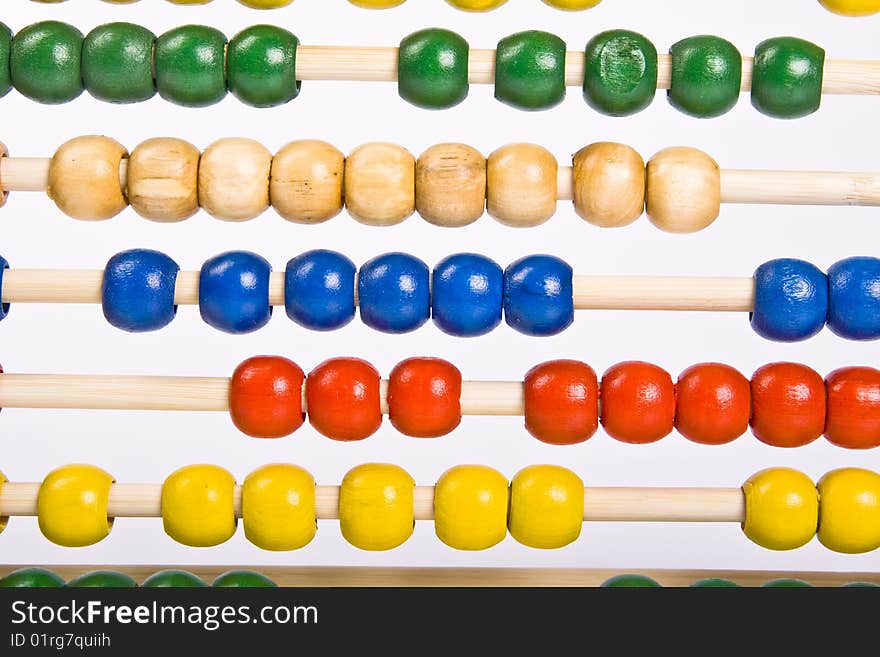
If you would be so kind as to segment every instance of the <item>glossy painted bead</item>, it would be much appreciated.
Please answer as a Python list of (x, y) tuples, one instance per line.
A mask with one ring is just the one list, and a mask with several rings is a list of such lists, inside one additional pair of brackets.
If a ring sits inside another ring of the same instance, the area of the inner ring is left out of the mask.
[(511, 536), (527, 547), (546, 549), (561, 548), (577, 540), (582, 530), (584, 509), (584, 488), (582, 480), (573, 472), (563, 467), (550, 465), (528, 466), (517, 473), (512, 480), (510, 491), (509, 529)]
[(571, 360), (556, 360), (540, 364), (526, 374), (524, 382), (524, 410), (525, 426), (531, 435), (546, 444), (567, 445), (583, 442), (597, 431), (599, 411), (599, 391), (596, 373), (590, 366), (583, 362)]
[(829, 312), (828, 277), (811, 263), (794, 259), (776, 259), (763, 264), (755, 271), (755, 298), (754, 309), (750, 316), (751, 325), (755, 332), (767, 339), (783, 342), (792, 342), (806, 339), (818, 333), (823, 327)]
[(610, 30), (597, 35), (587, 43), (583, 87), (584, 99), (594, 109), (610, 116), (625, 116), (637, 113), (650, 105), (656, 95), (658, 74), (658, 57), (656, 47), (641, 34), (626, 30)]
[[(0, 255), (0, 289), (2, 289), (3, 277), (4, 272), (10, 268), (8, 261)], [(12, 305), (9, 302), (0, 304), (0, 321), (6, 318)]]
[(801, 472), (787, 468), (770, 468), (754, 474), (743, 486), (746, 511), (742, 530), (750, 540), (762, 547), (773, 550), (792, 550), (805, 545), (815, 536), (819, 521), (820, 497), (811, 479)]
[(671, 104), (677, 109), (688, 115), (703, 118), (717, 117), (733, 109), (739, 98), (742, 81), (742, 56), (733, 44), (719, 37), (711, 36), (696, 36), (681, 40), (670, 48), (672, 63), (671, 82), (668, 97)]
[(197, 25), (187, 25), (169, 31), (158, 37), (155, 48), (154, 61), (156, 82), (159, 94), (166, 100), (187, 107), (202, 107), (212, 105), (223, 99), (227, 92), (225, 65), (226, 37), (216, 29)]
[(256, 25), (247, 28), (229, 40), (226, 58), (226, 72), (229, 91), (244, 103), (256, 107), (270, 107), (282, 105), (296, 98), (302, 87), (296, 76), (296, 53), (299, 42), (296, 36), (284, 28), (268, 25)]
[(283, 7), (289, 5), (293, 0), (237, 0), (242, 4), (248, 7), (259, 9), (273, 9)]
[(398, 92), (403, 99), (417, 106), (428, 109), (442, 109), (455, 106), (466, 98), (469, 90), (468, 73), (469, 46), (466, 40), (457, 34), (446, 29), (430, 28), (413, 33), (403, 39), (398, 50)]
[(374, 367), (365, 361), (354, 358), (338, 358), (325, 361), (313, 370), (308, 376), (306, 384), (307, 405), (309, 422), (321, 434), (334, 440), (347, 441), (363, 440), (377, 431), (382, 422), (382, 413), (380, 405), (380, 375)]
[(58, 575), (46, 569), (40, 568), (23, 568), (11, 572), (0, 580), (0, 588), (59, 588), (65, 586), (65, 581)]
[(246, 570), (236, 570), (224, 573), (217, 577), (211, 585), (216, 588), (270, 588), (278, 586), (271, 579), (257, 572)]
[(298, 324), (312, 330), (326, 331), (338, 329), (348, 324), (354, 317), (356, 308), (354, 290), (356, 267), (350, 259), (339, 253), (327, 250), (313, 250), (295, 257), (288, 262), (285, 271), (285, 307), (288, 317)]
[(229, 472), (220, 467), (212, 465), (191, 465), (179, 469), (166, 478), (162, 486), (161, 499), (161, 508), (164, 530), (174, 541), (190, 547), (210, 547), (222, 544), (234, 535), (236, 528), (234, 504), (235, 479)]
[(794, 578), (779, 578), (766, 582), (760, 586), (763, 588), (811, 588), (812, 585), (802, 580)]
[(847, 16), (866, 16), (880, 12), (880, 0), (819, 0), (823, 6), (833, 12)]
[(339, 495), (339, 516), (342, 535), (352, 545), (362, 550), (381, 551), (393, 549), (406, 542), (414, 530), (414, 496), (415, 482), (407, 472), (398, 466), (385, 464), (365, 464), (352, 469), (343, 478)]
[(508, 494), (508, 482), (502, 474), (491, 468), (483, 466), (456, 466), (445, 472), (437, 482), (434, 494), (434, 519), (436, 536), (445, 544), (457, 550), (485, 550), (501, 542), (507, 535)]
[(138, 585), (136, 581), (128, 575), (119, 572), (108, 570), (100, 570), (87, 573), (69, 581), (66, 586), (74, 588), (136, 588)]
[(828, 328), (837, 335), (850, 340), (872, 340), (880, 338), (880, 258), (870, 257), (852, 257), (835, 263), (828, 272), (829, 299)]
[(305, 415), (302, 405), (302, 393), (305, 377), (301, 368), (290, 360), (276, 356), (257, 356), (244, 361), (235, 370), (231, 379), (229, 397), (229, 410), (232, 421), (239, 430), (249, 436), (259, 438), (278, 438), (292, 434), (304, 423)]
[(739, 588), (739, 585), (730, 580), (721, 578), (707, 578), (696, 581), (690, 587), (697, 588)]
[(827, 473), (817, 484), (820, 499), (818, 536), (821, 543), (829, 549), (839, 553), (854, 554), (870, 552), (880, 547), (880, 474), (860, 468), (843, 468)]
[(601, 411), (601, 423), (607, 433), (612, 437), (623, 442), (641, 444), (656, 442), (670, 433), (673, 428), (676, 408), (675, 389), (671, 376), (664, 370), (654, 365), (643, 362), (632, 361), (617, 364), (608, 369), (603, 375), (600, 387)]
[(427, 265), (417, 258), (403, 253), (388, 253), (370, 260), (361, 267), (358, 277), (358, 300), (362, 320), (367, 326), (386, 333), (400, 334), (412, 331), (422, 326), (430, 317), (430, 274)]
[(460, 423), (462, 415), (461, 402), (462, 377), (460, 371), (452, 364), (444, 360), (433, 358), (411, 358), (401, 362), (392, 371), (389, 377), (387, 397), (389, 420), (396, 429), (407, 436), (426, 438), (440, 437), (453, 431)]
[(108, 536), (113, 525), (113, 519), (108, 517), (108, 509), (110, 489), (114, 481), (111, 475), (95, 466), (87, 465), (69, 465), (56, 469), (47, 475), (40, 486), (37, 498), (37, 513), (40, 530), (49, 541), (63, 547), (82, 547), (96, 544)]
[(12, 41), (12, 30), (5, 24), (0, 21), (0, 97), (5, 96), (12, 88), (12, 83), (10, 75), (10, 60)]
[(68, 24), (55, 21), (46, 21), (33, 24), (20, 30), (13, 38), (10, 55), (10, 76), (14, 88), (28, 98), (44, 104), (58, 104), (72, 101), (83, 92), (81, 65), (83, 37), (80, 31)]
[(269, 301), (269, 284), (272, 266), (263, 257), (248, 251), (231, 251), (208, 259), (201, 268), (199, 280), (199, 306), (202, 319), (214, 328), (229, 333), (250, 333), (266, 325), (272, 314), (272, 306)]
[(525, 257), (509, 265), (504, 272), (504, 300), (505, 322), (517, 331), (532, 336), (548, 336), (558, 334), (568, 327), (574, 321), (573, 287), (573, 272), (571, 267), (559, 258), (547, 255), (535, 255)]
[(486, 334), (497, 326), (502, 320), (504, 277), (501, 267), (491, 259), (475, 254), (463, 253), (450, 256), (439, 262), (433, 270), (431, 296), (433, 322), (445, 333), (460, 337), (472, 337)]
[(790, 119), (806, 116), (818, 110), (821, 102), (825, 52), (822, 48), (808, 41), (793, 37), (776, 37), (760, 42), (755, 51), (751, 90), (751, 101), (753, 106), (764, 114), (772, 117)]
[(732, 442), (748, 430), (751, 407), (750, 383), (740, 372), (729, 366), (716, 363), (702, 363), (690, 367), (680, 375), (676, 389), (676, 403), (675, 426), (681, 435), (697, 444), (718, 445)]
[(847, 367), (832, 371), (825, 380), (827, 398), (827, 415), (824, 431), (826, 437), (831, 443), (841, 447), (856, 449), (866, 449), (880, 446), (880, 370), (869, 367)]
[(179, 265), (164, 253), (145, 249), (135, 249), (118, 253), (110, 259), (105, 267), (102, 285), (102, 307), (104, 316), (111, 325), (129, 332), (140, 332), (155, 331), (167, 325), (175, 318), (177, 310), (174, 298)]
[(82, 77), (85, 88), (94, 98), (111, 103), (130, 103), (146, 101), (155, 95), (156, 89), (153, 74), (153, 49), (156, 36), (146, 28), (129, 23), (120, 22), (99, 26), (86, 35), (82, 48)]
[(508, 0), (446, 0), (449, 4), (463, 10), (468, 11), (480, 12), (494, 9), (504, 4)]
[(316, 534), (315, 481), (310, 473), (295, 465), (275, 464), (262, 467), (252, 472), (245, 480), (242, 487), (242, 523), (246, 538), (258, 548), (273, 551), (287, 551), (299, 549), (310, 543)]
[(826, 390), (822, 377), (811, 368), (795, 363), (772, 363), (762, 367), (753, 374), (751, 382), (752, 412), (750, 422), (755, 437), (766, 444), (779, 447), (798, 447), (811, 443), (824, 433), (826, 418)]
[(561, 103), (565, 96), (565, 72), (566, 44), (562, 39), (550, 33), (534, 30), (513, 34), (501, 40), (497, 46), (495, 64), (495, 97), (502, 102), (518, 109), (531, 110), (547, 109)]
[(186, 571), (169, 569), (155, 573), (142, 582), (141, 586), (145, 588), (197, 588), (206, 587), (207, 585), (202, 579)]
[(602, 0), (543, 0), (544, 3), (555, 8), (570, 11), (577, 11), (594, 7)]
[(383, 9), (401, 5), (405, 0), (348, 0), (353, 4), (360, 7), (371, 9)]
[(662, 586), (655, 580), (645, 575), (631, 574), (623, 574), (611, 578), (605, 581), (601, 585), (602, 588), (659, 588)]

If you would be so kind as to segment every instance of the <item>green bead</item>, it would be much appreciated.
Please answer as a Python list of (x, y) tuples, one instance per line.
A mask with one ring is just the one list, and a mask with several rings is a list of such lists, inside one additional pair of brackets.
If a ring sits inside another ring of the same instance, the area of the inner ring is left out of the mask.
[(672, 69), (671, 81), (668, 97), (671, 104), (685, 114), (703, 118), (717, 117), (731, 110), (738, 101), (742, 83), (742, 57), (734, 45), (720, 37), (708, 36), (695, 36), (679, 41), (671, 47)]
[(229, 43), (227, 54), (227, 78), (229, 90), (242, 102), (255, 107), (270, 107), (284, 104), (296, 98), (302, 85), (296, 78), (296, 55), (299, 42), (295, 35), (283, 28), (266, 25), (256, 25), (248, 28), (236, 35)]
[(732, 588), (740, 586), (731, 580), (720, 578), (706, 578), (693, 583), (690, 587), (703, 588)]
[(610, 30), (597, 35), (586, 45), (585, 72), (583, 91), (585, 100), (591, 107), (604, 114), (614, 116), (626, 116), (639, 112), (650, 105), (656, 93), (658, 74), (658, 57), (656, 47), (641, 34), (625, 30)]
[(273, 581), (261, 574), (253, 571), (241, 570), (236, 571), (230, 571), (220, 575), (214, 581), (212, 586), (216, 587), (235, 588), (262, 588), (277, 587)]
[(45, 21), (28, 26), (17, 33), (12, 42), (10, 60), (11, 81), (14, 87), (25, 96), (44, 104), (58, 104), (71, 101), (79, 96), (83, 90), (81, 71), (82, 34), (71, 25), (55, 21)]
[(799, 118), (817, 111), (821, 102), (825, 54), (824, 49), (810, 42), (792, 37), (778, 37), (765, 40), (756, 47), (752, 82), (751, 101), (754, 107), (764, 114), (776, 118)]
[(225, 97), (227, 91), (225, 73), (225, 58), (226, 38), (220, 31), (206, 26), (188, 25), (168, 31), (157, 39), (155, 50), (155, 71), (157, 88), (161, 97), (176, 104), (189, 107), (203, 107), (217, 103)]
[(14, 571), (0, 580), (0, 588), (55, 588), (62, 587), (66, 584), (63, 579), (54, 573), (48, 570), (40, 568), (25, 568)]
[(643, 575), (627, 574), (623, 574), (611, 578), (606, 581), (600, 586), (604, 588), (659, 588), (662, 586), (653, 579)]
[(145, 101), (153, 97), (156, 91), (153, 75), (153, 50), (155, 35), (150, 31), (137, 25), (119, 22), (100, 26), (91, 31), (84, 40), (82, 54), (82, 75), (86, 90), (96, 99), (113, 103), (131, 103)]
[(87, 573), (68, 582), (68, 587), (83, 588), (133, 588), (137, 587), (136, 581), (128, 575), (114, 571), (105, 570)]
[(154, 574), (148, 578), (142, 583), (142, 587), (153, 588), (193, 588), (206, 587), (207, 585), (202, 579), (190, 573), (180, 570), (164, 570)]
[(497, 46), (495, 68), (495, 97), (502, 102), (516, 108), (528, 110), (546, 109), (559, 104), (565, 97), (565, 72), (566, 44), (562, 39), (550, 33), (539, 31), (525, 31), (502, 39)]
[(416, 106), (428, 109), (442, 109), (455, 106), (467, 97), (469, 90), (468, 72), (469, 44), (459, 35), (448, 30), (435, 28), (418, 31), (404, 38), (400, 44), (398, 58), (398, 92), (403, 99)]
[(764, 583), (761, 587), (770, 588), (797, 588), (812, 587), (812, 585), (802, 580), (791, 578), (781, 578)]
[(863, 588), (863, 587), (867, 588), (880, 587), (880, 585), (874, 583), (868, 582), (860, 582), (853, 582), (847, 583), (842, 585), (842, 587), (853, 588)]
[(4, 96), (9, 92), (12, 87), (10, 76), (10, 54), (12, 39), (12, 33), (9, 27), (0, 22), (0, 97)]

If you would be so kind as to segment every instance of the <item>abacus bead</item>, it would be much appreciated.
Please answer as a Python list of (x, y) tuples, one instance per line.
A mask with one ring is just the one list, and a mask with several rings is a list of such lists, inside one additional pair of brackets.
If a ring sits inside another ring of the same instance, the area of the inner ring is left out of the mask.
[(837, 446), (854, 449), (866, 449), (880, 446), (880, 370), (869, 367), (846, 367), (834, 371), (826, 377), (825, 386), (827, 393), (827, 416), (824, 432), (827, 439)]
[(869, 552), (880, 547), (880, 474), (860, 468), (843, 468), (828, 473), (817, 483), (820, 502), (818, 540), (827, 548), (839, 553), (854, 554)]
[(102, 307), (104, 316), (112, 326), (130, 332), (144, 332), (157, 330), (167, 325), (175, 318), (177, 310), (174, 300), (179, 265), (164, 253), (145, 249), (134, 249), (114, 255), (108, 262), (105, 268), (102, 284)]
[(448, 3), (462, 10), (478, 12), (492, 10), (504, 4), (508, 0), (447, 0)]
[(646, 169), (644, 161), (637, 151), (626, 145), (608, 142), (593, 143), (579, 151), (573, 157), (573, 196), (575, 210), (580, 217), (595, 226), (611, 228), (629, 225), (641, 216), (645, 208)]
[(177, 222), (193, 216), (199, 210), (198, 187), (198, 171), (201, 154), (195, 146), (183, 140), (172, 138), (153, 138), (140, 143), (132, 152), (128, 162), (126, 192), (127, 199), (137, 214), (149, 220), (161, 222)]
[(79, 96), (83, 90), (81, 59), (83, 37), (80, 31), (68, 24), (55, 21), (46, 21), (33, 24), (20, 30), (13, 38), (10, 55), (10, 75), (13, 86), (24, 96), (44, 104), (58, 104), (71, 101)]
[(127, 574), (108, 570), (100, 570), (87, 573), (69, 581), (66, 586), (76, 588), (137, 588), (137, 582)]
[(82, 49), (82, 77), (85, 88), (95, 99), (115, 103), (130, 103), (146, 101), (154, 96), (156, 91), (153, 73), (153, 50), (155, 35), (145, 28), (134, 24), (120, 22), (107, 24), (94, 29), (84, 39)]
[(251, 139), (237, 138), (224, 138), (213, 143), (203, 152), (200, 160), (198, 176), (198, 195), (200, 206), (215, 218), (228, 221), (243, 221), (252, 219), (263, 213), (269, 206), (269, 190), (272, 155), (265, 146)]
[(8, 26), (0, 21), (0, 97), (5, 96), (12, 88), (12, 83), (10, 75), (10, 61), (12, 42), (12, 31)]
[(720, 578), (707, 578), (696, 581), (690, 587), (697, 588), (737, 588), (740, 586), (731, 580)]
[(377, 431), (383, 421), (380, 403), (380, 377), (378, 371), (367, 362), (354, 358), (337, 358), (324, 361), (308, 375), (306, 386), (308, 417), (310, 423), (319, 433), (334, 440), (347, 441), (363, 440)]
[(880, 0), (819, 0), (822, 5), (829, 10), (836, 13), (847, 16), (865, 16), (880, 12)]
[(365, 464), (352, 469), (343, 477), (339, 497), (339, 516), (342, 535), (350, 544), (362, 550), (381, 551), (393, 549), (404, 543), (412, 534), (414, 527), (414, 496), (415, 482), (409, 474), (398, 466), (383, 464)]
[(416, 162), (415, 177), (415, 207), (420, 216), (431, 224), (444, 227), (458, 227), (471, 224), (482, 216), (486, 206), (487, 160), (479, 151), (467, 145), (446, 143), (432, 146), (420, 155)]
[(591, 8), (599, 4), (600, 0), (543, 0), (545, 4), (547, 4), (555, 8), (570, 11), (576, 11)]
[(525, 426), (531, 435), (545, 443), (563, 445), (580, 443), (591, 437), (597, 431), (599, 410), (599, 389), (595, 371), (587, 363), (571, 360), (558, 360), (539, 364), (526, 374), (524, 382), (524, 412)]
[(672, 69), (668, 99), (675, 108), (688, 115), (703, 118), (717, 117), (724, 114), (734, 107), (739, 98), (742, 82), (742, 58), (736, 47), (730, 42), (719, 37), (705, 35), (686, 38), (676, 43), (670, 49)]
[(356, 221), (372, 226), (388, 226), (398, 224), (412, 215), (415, 209), (415, 158), (406, 149), (393, 144), (380, 142), (362, 145), (351, 152), (345, 162), (344, 177), (345, 203), (349, 213)]
[(626, 443), (641, 444), (656, 442), (670, 433), (673, 428), (676, 408), (675, 389), (671, 376), (664, 370), (655, 365), (643, 362), (631, 361), (617, 364), (608, 369), (603, 375), (600, 387), (601, 411), (601, 422), (606, 432), (613, 438)]
[(430, 317), (430, 295), (429, 268), (420, 260), (404, 253), (388, 253), (370, 260), (361, 267), (358, 277), (358, 300), (362, 320), (367, 326), (383, 332), (396, 334), (410, 332), (422, 326)]
[(506, 537), (509, 490), (506, 478), (499, 472), (489, 467), (464, 465), (451, 468), (442, 475), (436, 485), (434, 495), (434, 519), (436, 536), (445, 544), (457, 550), (485, 550), (501, 542)]
[(205, 587), (208, 585), (200, 578), (186, 571), (169, 569), (155, 573), (143, 581), (142, 588), (198, 588)]
[(63, 547), (81, 547), (93, 545), (104, 539), (110, 532), (114, 522), (108, 516), (109, 493), (114, 480), (110, 474), (94, 466), (86, 465), (71, 465), (59, 468), (48, 474), (40, 485), (37, 497), (37, 512), (40, 530), (49, 541)]
[(680, 375), (676, 388), (676, 405), (675, 428), (687, 439), (700, 444), (717, 445), (730, 443), (748, 430), (751, 407), (751, 397), (749, 381), (740, 372), (729, 366), (716, 363), (701, 363), (688, 368)]
[(382, 9), (394, 7), (401, 4), (406, 0), (348, 0), (353, 4), (360, 7), (371, 9)]
[(271, 9), (283, 7), (289, 5), (293, 0), (237, 0), (242, 4), (248, 7), (258, 9)]
[(505, 322), (517, 331), (532, 336), (550, 336), (560, 333), (572, 323), (574, 318), (573, 289), (573, 273), (571, 267), (559, 258), (547, 255), (535, 255), (525, 257), (509, 265), (504, 272), (504, 300)]
[(755, 332), (767, 339), (784, 342), (792, 342), (806, 339), (820, 332), (825, 324), (829, 308), (829, 289), (827, 276), (813, 265), (802, 260), (790, 259), (776, 259), (763, 264), (755, 272), (755, 296), (754, 309), (750, 316), (751, 325)]
[(400, 96), (409, 103), (425, 109), (441, 109), (453, 107), (466, 99), (469, 90), (468, 73), (469, 45), (466, 40), (452, 31), (436, 28), (429, 28), (410, 34), (401, 41), (398, 53), (398, 91)]
[(822, 377), (811, 368), (794, 363), (774, 363), (763, 366), (753, 374), (751, 382), (752, 409), (751, 424), (755, 438), (767, 444), (779, 447), (798, 447), (811, 443), (824, 433), (826, 418), (826, 390)]
[(234, 535), (236, 528), (234, 501), (235, 480), (232, 475), (224, 469), (213, 465), (190, 465), (182, 468), (171, 474), (162, 484), (161, 507), (164, 529), (168, 536), (177, 542), (190, 547), (210, 547), (222, 544)]
[(873, 257), (852, 257), (835, 263), (828, 271), (828, 286), (829, 290), (828, 309), (828, 327), (832, 332), (841, 337), (852, 340), (871, 340), (880, 338), (880, 259)]
[(272, 588), (277, 586), (274, 582), (267, 577), (257, 572), (246, 570), (235, 570), (226, 572), (217, 577), (212, 583), (212, 587), (219, 588)]
[(702, 151), (687, 147), (671, 147), (658, 152), (648, 163), (646, 173), (646, 209), (649, 220), (661, 230), (673, 233), (693, 233), (704, 229), (713, 223), (720, 213), (721, 197), (721, 181), (720, 168), (716, 161)]
[(269, 302), (269, 286), (271, 267), (267, 260), (256, 254), (244, 251), (231, 251), (209, 259), (201, 268), (199, 280), (199, 306), (202, 319), (212, 327), (228, 333), (250, 333), (266, 325), (271, 317), (272, 307)]
[(487, 199), (488, 213), (504, 225), (515, 227), (530, 227), (542, 224), (555, 214), (558, 196), (558, 164), (554, 156), (546, 149), (537, 145), (520, 143), (506, 145), (496, 150), (489, 156), (487, 164)]
[(611, 578), (605, 581), (601, 585), (602, 588), (659, 588), (662, 586), (655, 580), (645, 575), (631, 574), (622, 574)]
[(543, 31), (531, 30), (508, 36), (498, 43), (495, 61), (495, 97), (502, 102), (518, 109), (531, 110), (546, 109), (560, 104), (565, 96), (565, 75), (566, 43), (558, 37)]
[(754, 474), (743, 486), (745, 505), (745, 521), (742, 526), (744, 534), (752, 541), (763, 548), (779, 551), (796, 549), (808, 543), (815, 536), (819, 521), (820, 497), (812, 480), (801, 472), (787, 468), (770, 468)]
[(87, 220), (103, 220), (111, 218), (120, 213), (127, 205), (120, 180), (120, 162), (129, 156), (125, 148), (113, 139), (99, 136), (84, 136), (75, 138), (65, 143), (55, 152), (49, 167), (47, 194), (64, 214), (76, 219)]
[(226, 58), (227, 79), (229, 91), (245, 104), (256, 107), (272, 107), (282, 105), (296, 98), (302, 85), (296, 78), (296, 55), (299, 42), (296, 36), (284, 28), (268, 25), (254, 25), (240, 32), (229, 41)]
[[(0, 255), (0, 290), (2, 290), (3, 277), (3, 273), (10, 268), (9, 262)], [(0, 322), (7, 317), (11, 307), (11, 303), (2, 303), (0, 306)], [(0, 368), (0, 372), (2, 372), (2, 368)]]
[(245, 480), (242, 487), (242, 522), (246, 538), (253, 544), (261, 549), (273, 551), (287, 551), (299, 549), (310, 543), (316, 534), (317, 526), (315, 500), (316, 491), (314, 479), (310, 473), (295, 465), (275, 464), (262, 467), (250, 474)]
[(473, 337), (488, 333), (500, 323), (502, 318), (504, 276), (501, 268), (497, 263), (481, 255), (464, 253), (450, 256), (438, 263), (433, 270), (431, 294), (433, 322), (445, 333), (461, 337)]
[(315, 140), (302, 140), (289, 143), (279, 150), (272, 161), (270, 181), (270, 197), (272, 206), (281, 217), (291, 222), (307, 224), (317, 224), (335, 217), (343, 207), (343, 182), (345, 159), (340, 151), (326, 142)]
[(216, 29), (197, 25), (186, 25), (169, 31), (158, 37), (155, 48), (154, 61), (157, 88), (161, 97), (176, 104), (188, 107), (202, 107), (212, 105), (223, 99), (227, 92), (225, 65), (226, 37)]
[(794, 578), (779, 578), (766, 582), (760, 586), (763, 588), (811, 588), (812, 585), (802, 580)]
[(825, 51), (817, 45), (796, 37), (776, 37), (764, 41), (756, 46), (751, 88), (751, 101), (753, 106), (764, 114), (772, 117), (789, 119), (806, 116), (818, 110), (821, 102)]
[(462, 377), (460, 371), (452, 364), (444, 360), (433, 358), (411, 358), (401, 362), (392, 371), (389, 377), (387, 399), (389, 420), (396, 429), (405, 435), (422, 438), (440, 437), (453, 431), (460, 423), (462, 415), (461, 404)]
[(11, 572), (0, 580), (0, 588), (59, 588), (65, 586), (65, 580), (49, 570), (41, 568), (23, 568)]
[(580, 535), (583, 523), (584, 505), (584, 488), (582, 480), (573, 472), (565, 468), (551, 465), (528, 466), (517, 473), (511, 483), (510, 494), (509, 529), (511, 536), (522, 544), (533, 548), (548, 549), (561, 548), (575, 541)]
[(229, 410), (232, 421), (239, 430), (249, 436), (259, 438), (278, 438), (292, 434), (303, 424), (305, 417), (302, 405), (304, 378), (304, 373), (295, 363), (285, 358), (274, 356), (257, 356), (245, 360), (236, 368), (231, 379), (229, 397)]
[(356, 268), (353, 262), (342, 254), (327, 250), (313, 250), (295, 257), (287, 263), (285, 274), (285, 306), (288, 317), (298, 324), (312, 330), (325, 331), (337, 329), (346, 325), (353, 319), (356, 310), (354, 289), (356, 273)]
[(658, 74), (658, 57), (656, 47), (641, 34), (626, 30), (611, 30), (598, 34), (586, 44), (585, 75), (583, 85), (584, 98), (589, 106), (604, 114), (614, 116), (628, 116), (641, 111), (650, 105), (656, 95)]

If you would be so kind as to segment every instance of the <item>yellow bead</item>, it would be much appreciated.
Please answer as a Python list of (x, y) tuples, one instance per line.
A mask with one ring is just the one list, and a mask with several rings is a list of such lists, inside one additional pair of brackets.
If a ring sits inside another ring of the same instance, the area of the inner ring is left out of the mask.
[(411, 536), (414, 526), (414, 494), (415, 482), (407, 472), (398, 466), (383, 464), (367, 464), (352, 468), (342, 480), (339, 501), (339, 515), (342, 534), (347, 541), (360, 549), (374, 551), (390, 550), (402, 544)]
[(502, 474), (488, 466), (456, 466), (444, 473), (437, 483), (434, 494), (434, 518), (436, 534), (441, 541), (450, 547), (461, 550), (485, 550), (504, 540), (507, 532), (508, 482)]
[(242, 522), (247, 539), (261, 549), (275, 551), (295, 550), (304, 547), (313, 539), (316, 533), (315, 482), (311, 474), (298, 466), (277, 464), (265, 466), (251, 473), (245, 480), (242, 487)]
[(511, 483), (509, 525), (510, 534), (519, 542), (529, 547), (546, 549), (561, 548), (575, 541), (581, 533), (584, 509), (584, 488), (582, 480), (573, 472), (563, 467), (547, 465), (525, 467), (516, 475)]
[(472, 11), (476, 12), (492, 10), (504, 4), (508, 0), (446, 0), (449, 4), (457, 8), (467, 11)]
[(820, 0), (820, 2), (826, 9), (839, 14), (847, 16), (865, 16), (880, 12), (880, 0)]
[(815, 485), (811, 479), (801, 472), (787, 468), (771, 468), (753, 475), (743, 486), (746, 508), (746, 517), (742, 530), (751, 541), (765, 548), (775, 550), (791, 550), (805, 545), (815, 536), (819, 517), (819, 499)]
[(833, 551), (850, 554), (869, 552), (880, 547), (880, 474), (860, 468), (843, 468), (828, 473), (818, 482), (819, 502), (819, 529), (818, 536), (821, 543)]
[(237, 0), (242, 4), (248, 7), (256, 9), (273, 9), (283, 7), (289, 5), (293, 0)]
[(108, 516), (109, 493), (114, 480), (110, 474), (94, 466), (88, 465), (70, 465), (56, 469), (45, 478), (40, 486), (37, 499), (37, 513), (40, 530), (49, 541), (64, 547), (83, 547), (97, 543), (106, 537), (112, 528), (113, 522)]
[(173, 540), (191, 547), (209, 547), (221, 544), (233, 536), (237, 527), (234, 510), (234, 477), (225, 469), (211, 465), (192, 465), (180, 469), (170, 475), (162, 485), (161, 506), (164, 530)]
[(544, 0), (545, 3), (555, 8), (559, 9), (575, 11), (595, 7), (602, 0)]
[(207, 4), (213, 0), (166, 0), (172, 4), (187, 5), (192, 5)]
[[(8, 516), (0, 516), (0, 532), (1, 534), (8, 524)], [(8, 481), (8, 480), (2, 472), (0, 472), (0, 499), (2, 499), (2, 492), (3, 484)]]
[(348, 0), (353, 4), (360, 7), (371, 9), (383, 9), (397, 6), (403, 3), (406, 0)]

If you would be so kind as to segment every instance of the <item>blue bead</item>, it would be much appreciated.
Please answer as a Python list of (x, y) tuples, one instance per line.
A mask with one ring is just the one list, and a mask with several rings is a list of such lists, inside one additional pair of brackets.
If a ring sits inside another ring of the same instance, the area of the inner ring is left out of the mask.
[(754, 310), (750, 316), (751, 324), (756, 333), (767, 339), (784, 342), (793, 342), (808, 338), (818, 333), (824, 326), (828, 312), (828, 281), (826, 275), (813, 265), (805, 261), (793, 259), (776, 259), (763, 264), (755, 271), (755, 299)]
[(161, 252), (144, 249), (133, 249), (116, 254), (110, 259), (105, 267), (102, 286), (102, 305), (104, 316), (112, 326), (130, 332), (145, 332), (158, 330), (169, 324), (176, 317), (177, 307), (174, 302), (175, 288), (179, 267), (175, 261)]
[(358, 296), (362, 321), (370, 327), (386, 333), (403, 333), (415, 330), (424, 324), (430, 317), (430, 302), (429, 269), (421, 260), (403, 253), (391, 253), (376, 257), (362, 266), (358, 279)]
[(871, 340), (880, 338), (880, 259), (873, 257), (853, 257), (837, 262), (828, 271), (829, 295), (829, 304), (828, 325), (831, 331), (841, 337), (853, 340)]
[(572, 268), (559, 258), (546, 255), (533, 255), (521, 259), (508, 266), (504, 273), (504, 305), (506, 322), (517, 331), (531, 336), (550, 336), (561, 332), (573, 322), (574, 317)]
[(249, 333), (266, 325), (271, 317), (272, 308), (269, 302), (269, 286), (271, 267), (267, 260), (256, 254), (244, 251), (232, 251), (217, 256), (204, 263), (200, 272), (199, 293), (200, 312), (204, 321), (213, 327), (228, 333)]
[(442, 331), (453, 336), (468, 337), (483, 335), (495, 328), (501, 322), (503, 305), (503, 272), (499, 265), (490, 259), (479, 255), (466, 253), (453, 255), (443, 260), (434, 268), (432, 292), (433, 321)]
[[(3, 272), (10, 268), (8, 261), (0, 255), (0, 292), (2, 292)], [(10, 303), (3, 303), (0, 307), (0, 320), (5, 319), (10, 309)]]
[(327, 250), (314, 250), (299, 255), (288, 262), (285, 274), (285, 305), (288, 318), (309, 329), (323, 331), (338, 329), (348, 324), (356, 314), (354, 283), (356, 271), (354, 263), (342, 254)]

